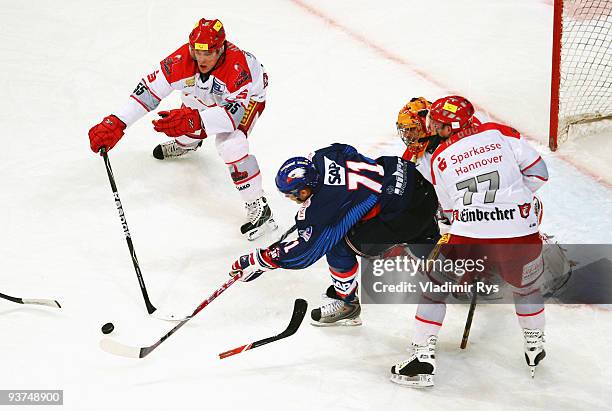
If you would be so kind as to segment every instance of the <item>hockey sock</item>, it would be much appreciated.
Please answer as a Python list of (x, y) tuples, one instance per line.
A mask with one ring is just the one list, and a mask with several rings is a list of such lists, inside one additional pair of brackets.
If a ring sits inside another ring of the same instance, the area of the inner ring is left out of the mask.
[(234, 162), (227, 163), (230, 175), (237, 189), (245, 202), (253, 201), (263, 196), (262, 179), (259, 167), (255, 156), (248, 154), (244, 157)]
[(523, 329), (537, 329), (544, 330), (545, 324), (545, 313), (543, 299), (539, 289), (529, 294), (525, 295), (514, 293), (515, 308), (519, 324)]
[(426, 344), (428, 337), (432, 335), (437, 336), (441, 328), (446, 312), (446, 303), (433, 301), (424, 296), (423, 295), (417, 309), (415, 316), (415, 323), (414, 332), (412, 340), (413, 343), (421, 346)]
[(337, 295), (345, 301), (348, 302), (352, 301), (355, 297), (357, 286), (358, 284), (356, 280), (358, 268), (358, 263), (356, 263), (349, 271), (343, 271), (330, 266), (329, 268), (331, 275), (333, 284)]

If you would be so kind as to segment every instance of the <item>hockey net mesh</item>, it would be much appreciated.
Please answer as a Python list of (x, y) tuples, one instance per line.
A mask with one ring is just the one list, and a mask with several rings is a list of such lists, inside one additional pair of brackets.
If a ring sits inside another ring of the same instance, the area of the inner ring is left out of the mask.
[(612, 0), (564, 0), (562, 26), (559, 101), (559, 119), (558, 140), (561, 142), (566, 140), (571, 125), (612, 117)]

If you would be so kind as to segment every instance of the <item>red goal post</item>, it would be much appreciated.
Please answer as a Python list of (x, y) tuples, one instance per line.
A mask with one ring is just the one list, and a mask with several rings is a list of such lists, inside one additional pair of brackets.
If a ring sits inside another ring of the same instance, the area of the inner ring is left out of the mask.
[(554, 151), (567, 137), (570, 125), (596, 121), (606, 118), (612, 118), (612, 0), (554, 0), (551, 95), (549, 138), (549, 147)]

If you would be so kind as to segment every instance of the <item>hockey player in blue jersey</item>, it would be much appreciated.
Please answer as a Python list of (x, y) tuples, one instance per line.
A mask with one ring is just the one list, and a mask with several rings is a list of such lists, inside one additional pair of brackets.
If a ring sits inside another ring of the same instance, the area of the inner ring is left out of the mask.
[[(423, 180), (415, 169), (414, 164), (394, 156), (380, 157), (375, 160), (362, 155), (353, 146), (342, 144), (333, 144), (313, 152), (310, 158), (296, 157), (287, 160), (280, 168), (276, 177), (277, 188), (287, 197), (301, 205), (294, 220), (298, 235), (294, 241), (278, 242), (264, 249), (256, 249), (238, 259), (232, 266), (232, 272), (243, 271), (242, 281), (252, 281), (264, 272), (278, 268), (291, 269), (304, 269), (325, 255), (333, 283), (325, 292), (330, 301), (311, 312), (313, 325), (360, 325), (360, 304), (356, 293), (358, 264), (355, 252), (343, 239), (358, 222), (375, 219), (381, 223), (392, 222), (409, 209), (416, 182)], [(434, 225), (433, 217), (437, 205), (437, 200), (428, 212)]]

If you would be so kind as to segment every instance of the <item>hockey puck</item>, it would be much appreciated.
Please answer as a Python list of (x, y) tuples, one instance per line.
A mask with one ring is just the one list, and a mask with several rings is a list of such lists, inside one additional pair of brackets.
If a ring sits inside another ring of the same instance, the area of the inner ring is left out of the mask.
[(101, 330), (103, 334), (110, 334), (114, 329), (114, 325), (111, 323), (107, 323), (102, 326)]

